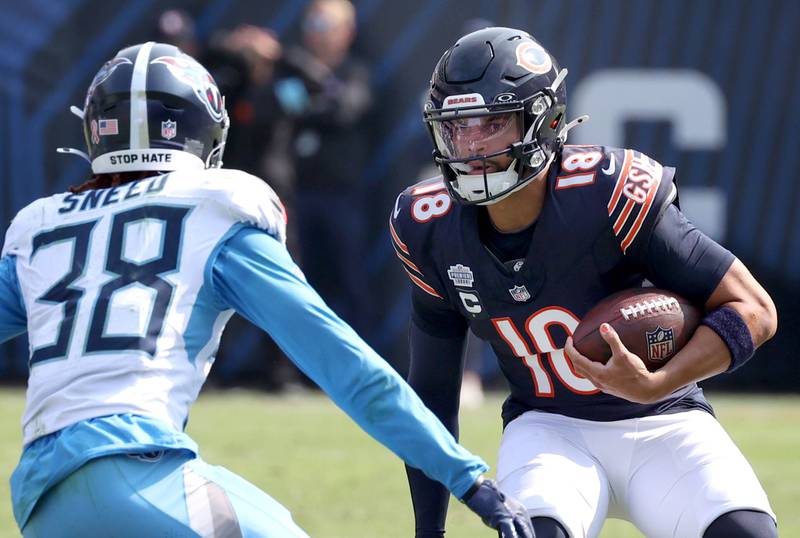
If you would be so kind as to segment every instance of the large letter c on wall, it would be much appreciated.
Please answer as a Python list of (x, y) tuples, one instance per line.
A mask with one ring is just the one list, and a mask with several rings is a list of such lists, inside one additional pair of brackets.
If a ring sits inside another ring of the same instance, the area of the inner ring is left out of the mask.
[(591, 120), (575, 131), (573, 142), (599, 144), (621, 147), (625, 145), (624, 128), (626, 121), (667, 121), (672, 124), (673, 142), (677, 148), (685, 150), (717, 150), (726, 143), (726, 100), (715, 81), (701, 72), (684, 69), (611, 69), (598, 71), (582, 79), (575, 90), (570, 108), (573, 116), (584, 113), (591, 115)]

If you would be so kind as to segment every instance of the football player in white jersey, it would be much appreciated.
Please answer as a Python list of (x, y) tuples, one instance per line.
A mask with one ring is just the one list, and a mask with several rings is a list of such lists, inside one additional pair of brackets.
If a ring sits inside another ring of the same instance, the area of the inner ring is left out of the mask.
[(67, 148), (62, 151), (84, 155), (91, 163), (93, 178), (68, 192), (37, 200), (19, 212), (8, 229), (0, 263), (0, 342), (27, 331), (30, 343), (30, 374), (23, 422), (24, 450), (11, 480), (14, 515), (24, 536), (105, 536), (304, 537), (288, 511), (265, 493), (223, 468), (208, 465), (199, 458), (197, 445), (183, 430), (191, 407), (209, 371), (225, 324), (235, 310), (269, 333), (299, 367), (368, 433), (413, 466), (442, 483), (502, 536), (534, 538), (524, 508), (483, 478), (485, 463), (461, 447), (390, 366), (331, 311), (308, 284), (284, 247), (286, 216), (279, 200), (265, 182), (239, 171), (220, 169), (228, 125), (224, 102), (212, 78), (201, 65), (175, 47), (151, 42), (123, 49), (98, 72), (89, 88), (83, 110), (72, 108), (82, 120), (89, 154)]

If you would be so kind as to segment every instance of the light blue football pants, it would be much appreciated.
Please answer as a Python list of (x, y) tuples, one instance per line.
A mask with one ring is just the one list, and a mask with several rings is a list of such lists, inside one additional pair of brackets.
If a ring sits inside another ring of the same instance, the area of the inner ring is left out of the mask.
[(294, 522), (288, 510), (264, 492), (235, 474), (219, 466), (212, 466), (184, 451), (168, 451), (154, 454), (137, 456), (121, 455), (103, 457), (90, 461), (43, 496), (23, 530), (24, 538), (97, 537), (141, 538), (145, 537), (272, 538), (309, 538)]

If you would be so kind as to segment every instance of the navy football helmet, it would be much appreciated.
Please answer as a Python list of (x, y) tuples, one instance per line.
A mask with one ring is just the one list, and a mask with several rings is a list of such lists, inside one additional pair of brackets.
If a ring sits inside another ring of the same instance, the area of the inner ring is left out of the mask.
[(82, 119), (88, 154), (69, 148), (59, 148), (60, 152), (78, 154), (89, 160), (94, 174), (135, 171), (168, 171), (180, 169), (201, 169), (221, 166), (229, 122), (223, 99), (214, 80), (201, 64), (173, 45), (148, 42), (122, 49), (97, 72), (87, 92), (83, 110), (72, 106), (71, 111)]
[[(565, 142), (568, 130), (588, 117), (581, 117), (571, 123), (565, 122), (566, 92), (563, 82), (568, 70), (562, 70), (548, 52), (527, 32), (508, 28), (494, 27), (475, 31), (463, 37), (444, 53), (434, 69), (424, 113), (424, 119), (434, 143), (434, 160), (443, 174), (449, 194), (460, 203), (485, 205), (501, 200), (526, 184), (550, 164)], [(512, 163), (504, 171), (493, 164), (493, 160), (501, 156), (512, 156)]]

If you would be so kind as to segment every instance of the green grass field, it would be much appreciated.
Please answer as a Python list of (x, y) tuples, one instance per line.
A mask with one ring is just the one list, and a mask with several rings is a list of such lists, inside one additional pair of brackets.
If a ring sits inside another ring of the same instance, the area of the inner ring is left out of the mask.
[[(326, 399), (319, 395), (278, 397), (246, 392), (231, 391), (203, 394), (192, 413), (188, 432), (199, 442), (204, 460), (225, 466), (264, 489), (290, 509), (296, 521), (314, 538), (358, 538), (363, 537), (412, 538), (413, 521), (402, 462), (368, 437)], [(796, 510), (800, 492), (800, 397), (711, 396), (720, 420), (754, 466), (779, 517), (781, 536), (800, 536), (800, 511)], [(19, 421), (24, 403), (22, 390), (0, 390), (0, 404), (5, 411), (0, 426), (0, 536), (18, 536), (10, 509), (8, 479), (18, 459), (20, 442)], [(465, 445), (493, 464), (500, 434), (499, 397), (490, 397), (482, 408), (462, 413), (462, 439)], [(454, 501), (448, 520), (448, 537), (461, 538), (494, 536), (466, 509)], [(613, 519), (607, 523), (601, 535), (606, 538), (621, 538), (641, 536), (631, 525)]]

